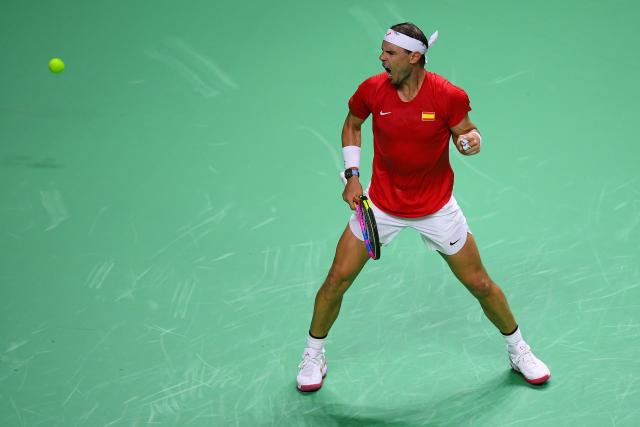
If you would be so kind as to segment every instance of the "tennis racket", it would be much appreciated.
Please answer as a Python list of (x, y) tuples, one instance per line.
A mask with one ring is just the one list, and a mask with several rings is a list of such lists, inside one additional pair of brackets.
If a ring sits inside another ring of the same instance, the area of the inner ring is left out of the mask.
[(364, 238), (364, 242), (370, 257), (375, 260), (380, 259), (381, 251), (379, 237), (375, 217), (368, 198), (364, 195), (359, 197), (355, 204), (356, 206), (357, 215), (362, 233)]

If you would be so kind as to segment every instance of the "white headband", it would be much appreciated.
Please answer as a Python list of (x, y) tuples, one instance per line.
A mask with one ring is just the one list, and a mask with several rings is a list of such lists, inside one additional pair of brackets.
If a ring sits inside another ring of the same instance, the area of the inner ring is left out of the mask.
[[(424, 55), (428, 47), (421, 41), (408, 36), (391, 29), (389, 29), (385, 35), (384, 40), (412, 52), (418, 52)], [(438, 36), (438, 30), (429, 37), (428, 44), (429, 48), (437, 40)]]

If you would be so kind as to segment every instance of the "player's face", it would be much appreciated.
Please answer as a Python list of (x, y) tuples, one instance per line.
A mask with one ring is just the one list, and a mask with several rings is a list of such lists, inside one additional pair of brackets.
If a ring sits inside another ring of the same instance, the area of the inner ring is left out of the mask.
[(386, 41), (383, 41), (381, 48), (382, 52), (379, 57), (382, 63), (383, 68), (387, 71), (389, 79), (394, 85), (398, 85), (408, 77), (411, 73), (410, 58), (411, 55), (402, 48)]

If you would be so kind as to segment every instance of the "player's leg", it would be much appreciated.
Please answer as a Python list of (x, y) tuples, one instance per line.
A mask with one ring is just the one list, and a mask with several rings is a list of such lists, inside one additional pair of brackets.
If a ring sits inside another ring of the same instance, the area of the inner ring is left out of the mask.
[[(370, 258), (365, 243), (357, 216), (353, 213), (337, 245), (333, 262), (325, 280), (316, 295), (313, 315), (307, 340), (307, 345), (303, 353), (303, 359), (299, 366), (300, 370), (297, 379), (298, 389), (305, 391), (314, 391), (320, 388), (327, 371), (326, 361), (324, 355), (324, 342), (339, 313), (343, 296), (364, 266)], [(370, 198), (370, 205), (376, 220), (380, 242), (385, 245), (389, 244), (407, 224), (395, 217), (389, 215), (377, 208)]]
[(313, 316), (309, 332), (313, 337), (323, 337), (327, 335), (338, 315), (344, 294), (353, 282), (368, 260), (369, 256), (364, 243), (356, 237), (347, 225), (337, 245), (334, 259), (326, 278), (316, 295)]
[(480, 256), (475, 240), (469, 232), (464, 246), (457, 252), (449, 255), (439, 252), (446, 261), (454, 274), (477, 299), (486, 315), (505, 337), (511, 367), (515, 370), (522, 373), (526, 381), (533, 384), (541, 384), (547, 381), (551, 375), (547, 366), (532, 353), (530, 347), (523, 338), (505, 297), (501, 289), (490, 277), (482, 264)]
[(488, 319), (504, 334), (510, 334), (515, 330), (517, 325), (502, 290), (490, 277), (482, 264), (479, 252), (473, 235), (468, 232), (465, 244), (456, 254), (448, 255), (439, 252), (448, 264), (454, 274), (460, 281), (479, 302)]
[(353, 282), (368, 260), (369, 256), (363, 241), (357, 238), (347, 225), (337, 245), (334, 259), (326, 278), (316, 295), (313, 315), (307, 341), (307, 346), (304, 350), (297, 377), (297, 388), (302, 391), (316, 391), (321, 387), (327, 372), (327, 365), (324, 352), (324, 341), (339, 312), (344, 294)]
[(413, 227), (419, 230), (425, 243), (429, 248), (437, 250), (446, 261), (454, 274), (479, 302), (484, 312), (488, 318), (504, 336), (507, 343), (508, 354), (510, 363), (513, 369), (521, 372), (528, 382), (538, 384), (545, 382), (551, 375), (545, 363), (536, 358), (523, 338), (505, 297), (501, 289), (491, 278), (482, 264), (481, 259), (474, 237), (470, 232), (465, 217), (453, 196), (448, 203), (436, 213), (413, 222)]

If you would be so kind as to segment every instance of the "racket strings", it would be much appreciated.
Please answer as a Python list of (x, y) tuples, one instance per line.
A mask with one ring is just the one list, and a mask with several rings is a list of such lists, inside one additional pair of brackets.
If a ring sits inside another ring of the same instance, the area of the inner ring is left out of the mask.
[(377, 227), (374, 214), (366, 196), (361, 196), (356, 203), (356, 207), (358, 215), (358, 218), (367, 250), (371, 258), (375, 259), (379, 259), (380, 255), (380, 245)]

